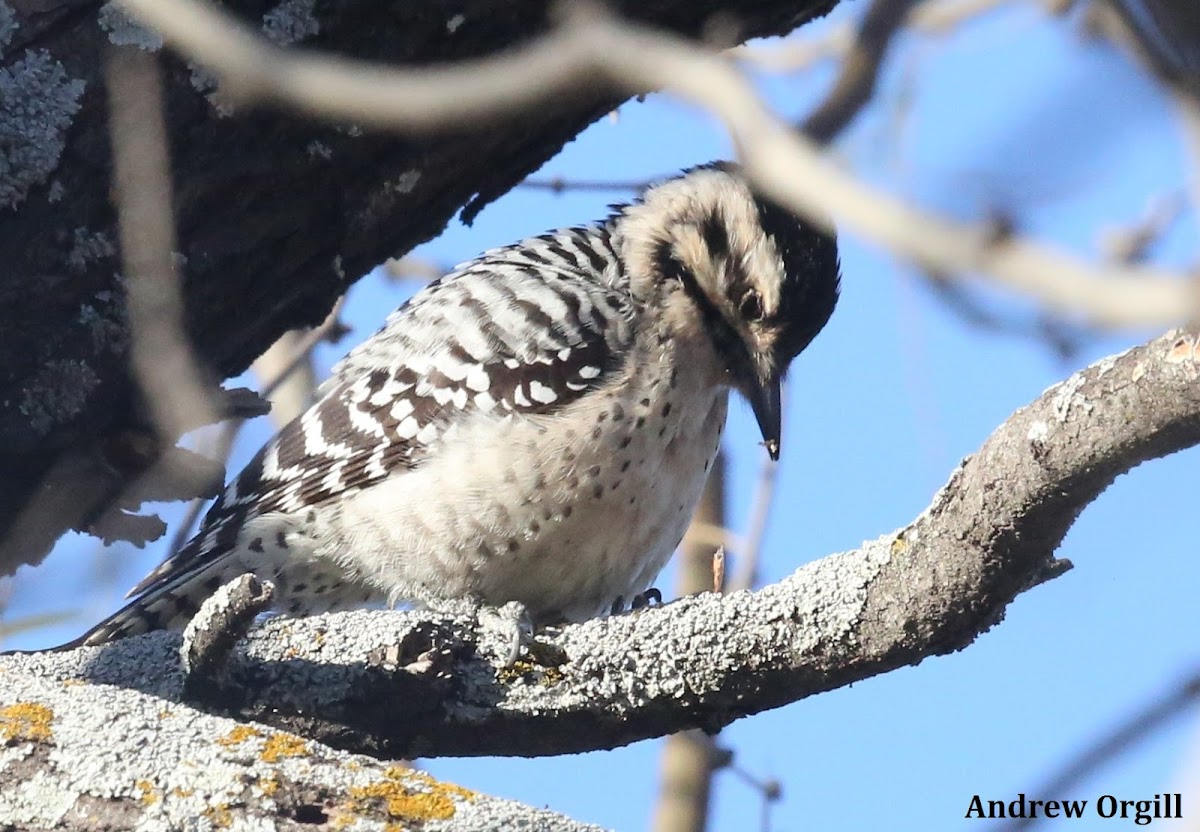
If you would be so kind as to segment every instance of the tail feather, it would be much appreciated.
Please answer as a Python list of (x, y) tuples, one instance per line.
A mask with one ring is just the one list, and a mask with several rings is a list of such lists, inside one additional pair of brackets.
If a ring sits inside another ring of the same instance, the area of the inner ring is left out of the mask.
[(52, 649), (67, 650), (85, 646), (95, 646), (157, 630), (182, 630), (199, 609), (204, 600), (227, 580), (220, 569), (209, 568), (201, 571), (182, 575), (151, 593), (136, 599), (77, 638)]
[(207, 526), (174, 554), (164, 560), (126, 593), (126, 599), (157, 590), (156, 584), (169, 585), (181, 577), (208, 565), (236, 545), (237, 535), (245, 518), (228, 516)]

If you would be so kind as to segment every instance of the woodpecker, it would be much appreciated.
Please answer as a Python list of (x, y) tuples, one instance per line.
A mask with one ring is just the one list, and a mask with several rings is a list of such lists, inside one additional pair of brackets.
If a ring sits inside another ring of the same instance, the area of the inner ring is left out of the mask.
[(560, 229), (483, 253), (420, 291), (338, 364), (311, 407), (266, 444), (216, 501), (196, 536), (131, 590), (134, 601), (71, 644), (94, 645), (152, 630), (181, 628), (216, 589), (246, 571), (273, 582), (276, 609), (301, 616), (371, 603), (429, 606), (466, 601), (490, 608), (518, 601), (534, 622), (579, 621), (617, 609), (646, 590), (679, 544), (719, 447), (731, 389), (749, 401), (770, 456), (779, 457), (781, 424), (780, 384), (786, 370), (828, 322), (837, 302), (840, 277), (835, 237), (754, 191), (737, 165), (721, 161), (652, 186), (596, 224)]

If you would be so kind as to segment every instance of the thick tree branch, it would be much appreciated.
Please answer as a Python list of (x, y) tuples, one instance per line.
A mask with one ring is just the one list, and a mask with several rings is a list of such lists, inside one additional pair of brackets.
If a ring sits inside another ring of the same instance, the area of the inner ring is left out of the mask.
[(334, 750), (301, 737), (208, 714), (127, 689), (64, 683), (47, 676), (17, 680), (12, 673), (0, 673), (0, 825), (7, 829), (79, 830), (89, 832), (128, 832), (133, 829), (179, 829), (384, 830), (417, 829), (433, 832), (518, 829), (534, 832), (584, 832), (597, 829), (561, 815), (484, 795), (399, 765)]
[[(231, 658), (221, 704), (235, 713), (344, 749), (384, 757), (497, 754), (542, 755), (606, 748), (693, 727), (716, 731), (736, 719), (961, 648), (995, 624), (1016, 595), (1068, 568), (1052, 555), (1078, 514), (1120, 474), (1149, 459), (1200, 443), (1200, 360), (1197, 333), (1173, 333), (1093, 365), (1052, 388), (1015, 414), (958, 468), (927, 509), (906, 528), (802, 568), (786, 580), (753, 593), (699, 594), (670, 604), (539, 635), (540, 648), (513, 670), (502, 670), (503, 645), (492, 644), (469, 618), (366, 611), (298, 620), (276, 619), (255, 630)], [(179, 637), (159, 633), (99, 648), (0, 659), (0, 701), (18, 699), (24, 679), (86, 680), (125, 688), (131, 703), (149, 696), (178, 702), (184, 680), (177, 663)]]

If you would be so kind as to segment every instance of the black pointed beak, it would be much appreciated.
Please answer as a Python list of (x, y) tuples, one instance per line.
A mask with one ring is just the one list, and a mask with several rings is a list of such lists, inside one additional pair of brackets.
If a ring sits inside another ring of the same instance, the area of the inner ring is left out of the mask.
[(781, 380), (779, 374), (771, 373), (768, 377), (759, 381), (748, 393), (748, 398), (755, 416), (770, 458), (774, 461), (779, 459), (781, 432)]

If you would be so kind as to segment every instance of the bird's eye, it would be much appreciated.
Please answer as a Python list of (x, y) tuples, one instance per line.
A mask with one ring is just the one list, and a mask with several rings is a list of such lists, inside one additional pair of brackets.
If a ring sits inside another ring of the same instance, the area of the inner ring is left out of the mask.
[(742, 298), (739, 305), (739, 314), (743, 320), (756, 321), (762, 320), (764, 313), (763, 305), (761, 296), (756, 290), (750, 290)]

